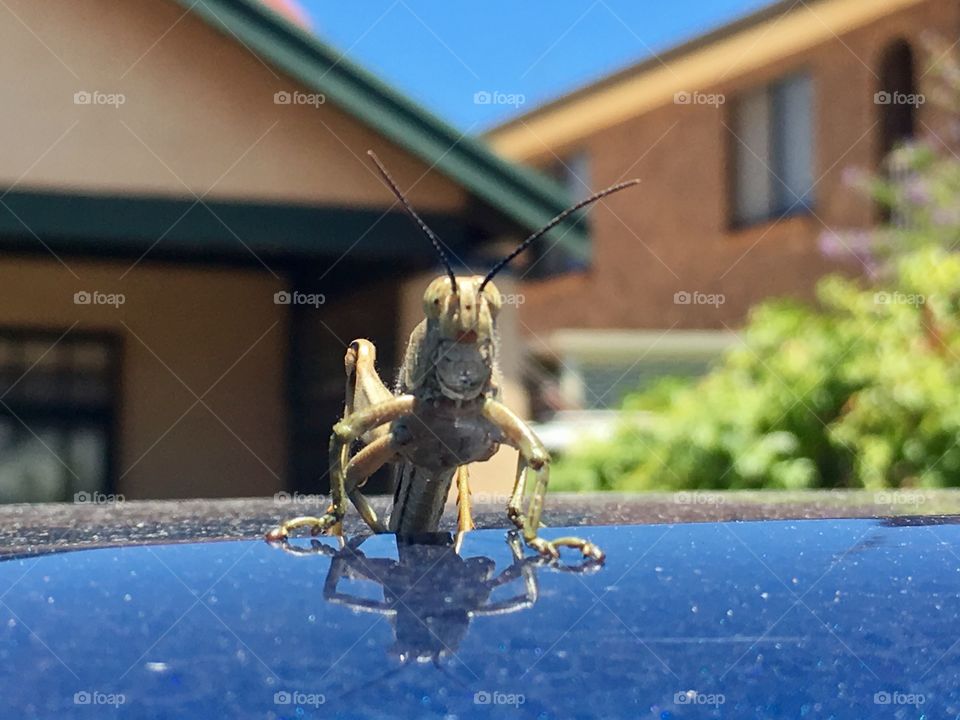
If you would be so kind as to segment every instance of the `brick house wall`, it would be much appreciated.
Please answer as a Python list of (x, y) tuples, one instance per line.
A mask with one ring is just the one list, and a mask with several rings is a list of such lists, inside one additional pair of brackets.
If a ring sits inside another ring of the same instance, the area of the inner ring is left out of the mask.
[[(687, 90), (722, 94), (726, 101), (721, 106), (664, 104), (565, 144), (542, 143), (523, 160), (542, 169), (580, 152), (587, 153), (593, 190), (632, 176), (642, 179), (639, 187), (610, 197), (592, 211), (593, 257), (590, 269), (540, 280), (525, 279), (521, 287), (527, 301), (520, 307), (521, 331), (543, 338), (556, 329), (724, 329), (741, 325), (751, 305), (774, 295), (811, 300), (816, 280), (831, 271), (858, 272), (858, 264), (823, 257), (818, 245), (824, 230), (862, 228), (873, 223), (877, 210), (844, 181), (846, 168), (876, 169), (880, 150), (880, 107), (874, 101), (883, 53), (896, 39), (908, 40), (914, 52), (915, 74), (919, 78), (929, 63), (921, 38), (932, 29), (952, 43), (960, 33), (960, 5), (946, 0), (929, 0), (897, 11), (789, 56), (739, 75), (736, 67), (716, 67), (716, 82)], [(740, 94), (796, 71), (808, 71), (813, 81), (813, 113), (815, 201), (811, 212), (737, 228), (731, 226), (730, 191), (730, 158), (736, 139), (730, 131), (733, 101)], [(673, 295), (682, 291), (724, 295), (725, 303), (716, 306), (676, 304)], [(942, 124), (929, 102), (918, 109), (917, 128), (921, 134)], [(495, 130), (490, 139), (498, 147)]]

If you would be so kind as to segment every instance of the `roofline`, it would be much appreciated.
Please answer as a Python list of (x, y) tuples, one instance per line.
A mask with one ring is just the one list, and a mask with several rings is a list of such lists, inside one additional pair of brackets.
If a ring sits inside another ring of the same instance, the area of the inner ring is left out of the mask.
[[(311, 33), (271, 10), (257, 0), (175, 0), (229, 37), (238, 40), (262, 59), (308, 88), (324, 94), (328, 100), (447, 176), (518, 224), (531, 230), (538, 229), (570, 205), (570, 198), (560, 184), (534, 170), (514, 164), (493, 152), (483, 140), (464, 134), (339, 53)], [(581, 222), (568, 222), (553, 231), (550, 236), (581, 258), (589, 257), (585, 224)]]
[[(585, 83), (572, 90), (494, 126), (484, 132), (484, 137), (491, 137), (502, 131), (509, 130), (534, 117), (547, 113), (556, 108), (610, 86), (616, 84), (624, 79), (658, 67), (724, 39), (774, 18), (785, 15), (803, 5), (795, 0), (779, 0), (779, 1), (720, 26), (704, 34), (698, 35), (651, 56), (622, 68), (593, 81)], [(815, 5), (830, 0), (806, 0), (808, 5)]]
[[(572, 91), (488, 130), (483, 134), (496, 150), (515, 160), (525, 160), (540, 154), (544, 147), (554, 149), (591, 133), (670, 102), (675, 91), (701, 91), (834, 37), (838, 31), (843, 32), (926, 0), (805, 0), (781, 0), (773, 4)], [(724, 53), (734, 56), (739, 65), (737, 71), (721, 76), (715, 62), (706, 62), (707, 57)], [(582, 112), (587, 101), (596, 106), (600, 99), (618, 92), (622, 93), (604, 115)], [(548, 123), (560, 125), (564, 126), (541, 131)], [(677, 71), (680, 64), (687, 64), (682, 73)], [(623, 96), (628, 85), (631, 91), (629, 97)]]

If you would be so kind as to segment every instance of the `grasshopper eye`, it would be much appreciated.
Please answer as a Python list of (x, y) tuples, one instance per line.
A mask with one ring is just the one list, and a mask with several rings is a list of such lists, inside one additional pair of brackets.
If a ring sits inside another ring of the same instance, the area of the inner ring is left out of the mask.
[(443, 298), (449, 294), (449, 280), (444, 275), (432, 281), (423, 295), (423, 306), (425, 315), (429, 318), (434, 319), (438, 318), (441, 314), (443, 310)]
[(432, 297), (428, 294), (424, 299), (424, 313), (428, 318), (435, 319), (440, 316), (442, 309), (442, 303), (440, 297)]

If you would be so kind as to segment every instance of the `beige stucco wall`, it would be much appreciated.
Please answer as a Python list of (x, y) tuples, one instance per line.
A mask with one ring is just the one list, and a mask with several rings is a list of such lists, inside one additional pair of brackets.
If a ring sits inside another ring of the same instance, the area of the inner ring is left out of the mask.
[[(145, 265), (118, 281), (130, 262), (94, 262), (66, 259), (67, 268), (53, 259), (6, 257), (0, 260), (0, 325), (68, 329), (112, 330), (123, 337), (120, 420), (119, 491), (129, 498), (214, 497), (270, 494), (285, 487), (286, 427), (284, 375), (287, 349), (286, 308), (273, 303), (273, 293), (282, 287), (271, 275), (253, 270), (227, 270)], [(126, 301), (119, 307), (74, 304), (75, 291), (122, 293)]]
[[(5, 61), (0, 64), (0, 83), (5, 95), (0, 120), (3, 160), (0, 164), (0, 187), (16, 182), (20, 188), (71, 188), (94, 192), (144, 193), (191, 197), (190, 192), (213, 199), (248, 199), (385, 207), (394, 202), (365, 157), (366, 149), (376, 150), (403, 188), (416, 184), (409, 196), (423, 210), (448, 210), (463, 206), (465, 192), (435, 171), (424, 176), (428, 168), (328, 102), (319, 106), (274, 104), (275, 92), (303, 89), (271, 69), (230, 36), (222, 34), (172, 0), (7, 0), (0, 9), (0, 43)], [(126, 101), (118, 107), (74, 104), (75, 92), (123, 93)]]
[[(318, 106), (274, 104), (274, 93), (304, 89), (272, 70), (232, 37), (224, 36), (171, 0), (7, 0), (0, 9), (0, 43), (9, 62), (0, 63), (0, 87), (4, 88), (4, 112), (0, 114), (0, 192), (9, 189), (248, 200), (385, 208), (394, 202), (364, 153), (374, 148), (420, 211), (461, 211), (468, 200), (462, 188), (327, 102)], [(132, 262), (66, 262), (79, 279), (50, 256), (25, 259), (0, 255), (0, 324), (66, 328), (72, 326), (117, 330), (125, 339), (119, 491), (131, 498), (267, 494), (285, 486), (286, 432), (284, 369), (287, 358), (286, 314), (272, 302), (272, 293), (286, 284), (266, 272), (152, 264), (149, 256), (126, 275)], [(514, 477), (515, 453), (505, 450), (475, 471), (478, 491), (508, 488)], [(74, 306), (73, 293), (81, 289), (124, 293), (127, 301), (121, 309)], [(212, 390), (206, 401), (221, 420), (199, 404), (178, 421), (196, 398), (164, 367), (164, 363), (200, 395), (265, 332), (265, 336)], [(515, 381), (520, 360), (506, 358), (506, 397), (511, 406), (524, 413), (523, 392)], [(121, 105), (77, 105), (73, 98), (78, 91), (123, 94)], [(505, 324), (503, 331), (508, 357), (517, 328)], [(424, 285), (411, 281), (417, 314)], [(331, 337), (331, 355), (342, 359), (343, 345)], [(136, 337), (151, 347), (163, 364)]]

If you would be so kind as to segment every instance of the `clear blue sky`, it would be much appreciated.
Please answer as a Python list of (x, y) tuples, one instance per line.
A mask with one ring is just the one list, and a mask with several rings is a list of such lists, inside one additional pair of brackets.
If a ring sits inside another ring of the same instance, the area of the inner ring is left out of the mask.
[[(550, 0), (487, 0), (483, 2), (443, 2), (439, 0), (365, 0), (361, 2), (335, 2), (331, 0), (302, 0), (318, 35), (370, 70), (456, 126), (476, 132), (624, 66), (770, 4), (770, 0), (602, 0), (577, 2)], [(474, 94), (481, 91), (523, 96), (524, 104), (518, 108), (508, 103), (521, 99), (501, 97), (502, 104), (475, 104)]]

